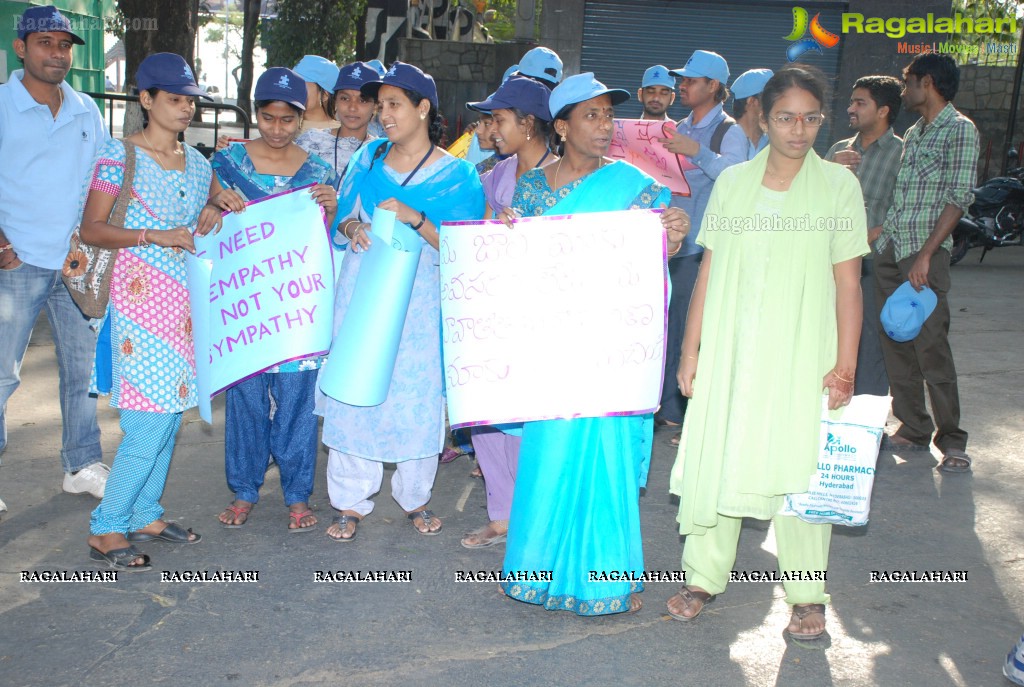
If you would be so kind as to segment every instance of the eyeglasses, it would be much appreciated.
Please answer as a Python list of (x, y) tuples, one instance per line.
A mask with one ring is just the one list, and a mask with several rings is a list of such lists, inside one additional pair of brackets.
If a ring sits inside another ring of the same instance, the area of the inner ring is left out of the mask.
[(816, 128), (822, 125), (825, 118), (823, 114), (792, 114), (787, 113), (777, 116), (769, 117), (779, 128), (793, 128), (798, 120), (802, 122), (806, 126), (812, 128)]

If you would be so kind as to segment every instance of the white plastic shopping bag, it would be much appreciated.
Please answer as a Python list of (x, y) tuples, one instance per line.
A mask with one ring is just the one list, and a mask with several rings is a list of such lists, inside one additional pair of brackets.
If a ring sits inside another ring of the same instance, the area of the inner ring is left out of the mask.
[(780, 514), (795, 516), (812, 523), (826, 523), (849, 526), (858, 526), (867, 524), (876, 465), (883, 429), (889, 412), (891, 396), (855, 395), (848, 405), (835, 411), (828, 410), (828, 396), (824, 395), (822, 401), (821, 439), (817, 473), (812, 476), (807, 493), (786, 495)]

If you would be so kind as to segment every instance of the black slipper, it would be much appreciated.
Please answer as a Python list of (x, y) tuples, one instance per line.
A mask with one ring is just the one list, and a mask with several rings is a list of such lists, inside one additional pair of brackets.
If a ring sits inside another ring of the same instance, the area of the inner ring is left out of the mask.
[[(90, 559), (97, 562), (103, 561), (107, 563), (108, 567), (129, 572), (143, 572), (152, 570), (150, 563), (150, 557), (144, 554), (140, 554), (134, 547), (129, 546), (124, 548), (114, 549), (104, 553), (93, 547), (90, 547)], [(144, 561), (142, 565), (130, 565), (134, 560), (141, 557)]]
[(351, 536), (347, 537), (335, 537), (329, 534), (327, 535), (330, 540), (337, 542), (350, 542), (354, 540), (358, 533), (358, 523), (362, 520), (359, 517), (345, 514), (341, 514), (332, 518), (332, 525), (338, 525), (342, 532), (346, 530), (349, 522), (355, 523), (356, 527), (352, 532)]
[[(202, 535), (193, 532), (191, 528), (187, 530), (176, 523), (169, 522), (163, 531), (158, 534), (152, 534), (141, 532), (130, 532), (126, 534), (127, 541), (134, 543), (140, 543), (152, 541), (162, 541), (172, 543), (194, 544), (201, 541)], [(194, 535), (194, 539), (189, 538)]]
[[(413, 521), (418, 518), (421, 518), (425, 527), (429, 527), (432, 520), (436, 518), (432, 511), (428, 509), (422, 509), (422, 510), (407, 514), (408, 520)], [(434, 536), (440, 534), (442, 527), (432, 531), (422, 531), (417, 528), (413, 522), (413, 527), (419, 534), (426, 536)]]

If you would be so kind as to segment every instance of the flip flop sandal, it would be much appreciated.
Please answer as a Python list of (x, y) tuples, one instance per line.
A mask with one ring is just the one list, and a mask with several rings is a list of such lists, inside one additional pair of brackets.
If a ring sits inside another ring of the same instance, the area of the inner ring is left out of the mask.
[(669, 445), (675, 447), (679, 447), (681, 440), (681, 432), (678, 432), (671, 437), (668, 441)]
[[(436, 517), (430, 509), (424, 509), (419, 511), (407, 514), (407, 516), (410, 521), (414, 521), (417, 517), (422, 519), (425, 527), (429, 527), (432, 520)], [(434, 531), (422, 531), (413, 524), (414, 529), (420, 534), (426, 536), (434, 536), (440, 533), (441, 527)]]
[(290, 520), (294, 522), (295, 527), (288, 526), (288, 532), (292, 534), (296, 533), (313, 531), (316, 523), (304, 527), (300, 525), (302, 519), (314, 515), (313, 511), (307, 509), (301, 512), (289, 511), (288, 513)]
[[(478, 549), (487, 548), (507, 541), (507, 532), (503, 533), (497, 533), (491, 537), (487, 537), (481, 536), (489, 531), (493, 532), (488, 525), (468, 533), (461, 541), (461, 546), (467, 549)], [(468, 544), (467, 541), (470, 537), (475, 537), (478, 543), (476, 544)]]
[[(966, 473), (971, 471), (972, 467), (972, 460), (966, 452), (958, 449), (949, 449), (944, 452), (943, 459), (936, 468), (947, 473)], [(956, 465), (949, 461), (953, 459), (965, 462), (967, 465)]]
[[(133, 546), (114, 549), (104, 553), (93, 547), (90, 547), (90, 560), (98, 562), (106, 562), (108, 567), (127, 572), (143, 572), (152, 570), (149, 556), (138, 552)], [(132, 561), (142, 557), (143, 561), (142, 565), (131, 565)]]
[[(811, 615), (818, 614), (824, 616), (825, 612), (825, 604), (805, 604), (800, 606), (795, 605), (792, 609), (792, 615), (799, 623), (802, 629), (803, 621)], [(824, 629), (816, 633), (793, 632), (787, 629), (786, 632), (791, 638), (801, 640), (812, 640), (817, 639), (823, 635), (825, 631)]]
[(639, 612), (643, 606), (642, 600), (635, 594), (630, 594), (629, 607), (622, 615), (633, 615)]
[(718, 597), (703, 591), (693, 591), (689, 587), (683, 586), (675, 596), (682, 598), (688, 608), (692, 602), (700, 602), (701, 606), (694, 615), (688, 617), (668, 610), (668, 614), (675, 619), (684, 622), (690, 622), (696, 619), (703, 611), (705, 606), (713, 602)]
[[(160, 541), (179, 544), (195, 544), (200, 542), (202, 538), (201, 534), (196, 533), (190, 528), (186, 530), (176, 523), (170, 521), (162, 532), (158, 534), (152, 534), (141, 532), (130, 532), (126, 534), (127, 541), (134, 543), (140, 543), (152, 541)], [(190, 537), (194, 534), (194, 539)]]
[(356, 527), (352, 530), (352, 535), (348, 537), (337, 537), (327, 534), (328, 538), (335, 542), (349, 542), (354, 541), (358, 533), (358, 524), (362, 519), (358, 517), (344, 514), (340, 514), (332, 519), (332, 525), (338, 525), (343, 532), (346, 529), (349, 522), (355, 523)]
[(238, 524), (230, 523), (223, 523), (223, 527), (227, 529), (235, 529), (243, 527), (248, 521), (248, 517), (252, 510), (253, 506), (251, 505), (247, 507), (239, 507), (232, 504), (225, 508), (225, 510), (230, 511), (234, 514), (233, 520), (237, 522), (239, 516), (245, 516), (245, 520)]

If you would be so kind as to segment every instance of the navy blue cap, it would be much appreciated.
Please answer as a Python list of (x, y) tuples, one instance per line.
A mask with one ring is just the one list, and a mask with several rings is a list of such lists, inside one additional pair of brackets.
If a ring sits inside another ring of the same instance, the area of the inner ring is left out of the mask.
[(58, 11), (56, 7), (52, 5), (33, 7), (26, 9), (18, 21), (17, 26), (17, 34), (19, 39), (23, 41), (31, 33), (54, 32), (61, 32), (69, 34), (73, 44), (84, 45), (85, 41), (73, 31), (70, 20)]
[(136, 84), (139, 92), (153, 88), (176, 94), (199, 97), (212, 100), (211, 96), (197, 85), (192, 70), (182, 57), (173, 53), (155, 53), (145, 58), (139, 66), (136, 73)]
[(550, 92), (545, 86), (530, 78), (521, 76), (511, 78), (500, 86), (496, 92), (483, 101), (472, 103), (466, 103), (468, 108), (482, 112), (489, 113), (495, 109), (517, 109), (527, 114), (532, 114), (535, 118), (545, 121), (550, 121), (549, 102)]
[(257, 81), (254, 91), (253, 101), (280, 101), (294, 106), (304, 111), (307, 96), (306, 81), (293, 70), (282, 67), (273, 67), (264, 72)]
[(359, 91), (364, 84), (374, 82), (380, 82), (381, 78), (374, 66), (366, 62), (355, 62), (343, 66), (340, 71), (336, 82), (334, 85), (334, 91), (345, 90), (354, 90)]
[(435, 109), (438, 105), (438, 97), (435, 83), (432, 77), (413, 65), (395, 61), (380, 81), (367, 83), (359, 89), (363, 94), (376, 97), (381, 86), (388, 85), (412, 91), (428, 99)]
[(551, 117), (556, 117), (558, 113), (568, 105), (580, 103), (605, 94), (609, 95), (613, 105), (617, 105), (630, 99), (630, 95), (626, 90), (609, 88), (596, 79), (593, 72), (587, 72), (566, 78), (552, 91), (549, 103)]

